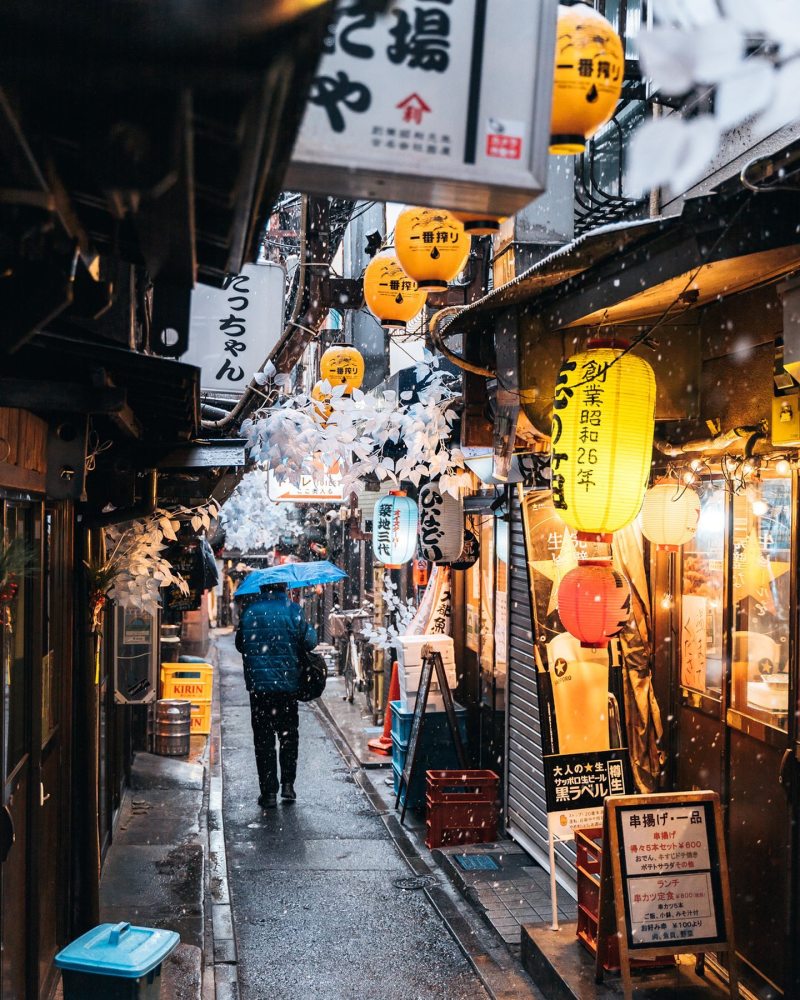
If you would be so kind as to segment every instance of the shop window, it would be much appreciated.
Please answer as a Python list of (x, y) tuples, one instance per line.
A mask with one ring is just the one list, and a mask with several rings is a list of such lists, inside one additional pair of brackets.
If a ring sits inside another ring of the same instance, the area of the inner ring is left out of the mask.
[(767, 478), (733, 498), (733, 613), (731, 709), (783, 730), (787, 727), (789, 688), (789, 660), (791, 481), (787, 478)]
[(722, 482), (711, 482), (706, 485), (701, 498), (701, 513), (695, 538), (683, 547), (680, 646), (681, 653), (680, 682), (683, 687), (716, 699), (721, 699), (724, 655), (723, 613), (726, 495)]

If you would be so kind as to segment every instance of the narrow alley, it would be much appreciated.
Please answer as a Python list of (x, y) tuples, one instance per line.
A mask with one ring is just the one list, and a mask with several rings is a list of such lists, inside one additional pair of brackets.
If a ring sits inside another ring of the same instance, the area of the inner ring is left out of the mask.
[(265, 812), (257, 805), (258, 787), (247, 698), (240, 659), (233, 646), (232, 635), (218, 639), (222, 708), (223, 801), (229, 877), (238, 950), (240, 996), (245, 1000), (290, 1000), (312, 996), (318, 1000), (342, 1000), (356, 996), (403, 1000), (434, 997), (444, 1000), (478, 1000), (488, 995), (423, 893), (398, 889), (393, 882), (410, 874), (381, 820), (353, 778), (313, 707), (301, 706), (301, 740), (296, 803)]

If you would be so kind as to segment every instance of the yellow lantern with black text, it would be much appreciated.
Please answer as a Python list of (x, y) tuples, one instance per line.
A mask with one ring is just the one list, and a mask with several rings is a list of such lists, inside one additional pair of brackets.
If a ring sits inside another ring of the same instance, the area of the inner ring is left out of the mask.
[(470, 238), (461, 222), (448, 211), (418, 207), (411, 207), (403, 210), (398, 217), (395, 228), (395, 250), (403, 270), (426, 291), (443, 291), (465, 266), (470, 252)]
[(621, 93), (625, 64), (622, 42), (607, 19), (586, 4), (580, 3), (571, 6), (559, 5), (556, 45), (550, 147), (550, 153), (573, 155), (583, 152), (586, 142), (614, 113)]
[(345, 385), (347, 394), (360, 387), (364, 377), (365, 367), (363, 358), (359, 351), (347, 344), (336, 344), (327, 349), (323, 354), (320, 360), (320, 371), (322, 381), (327, 380), (333, 388), (338, 385)]
[(645, 360), (628, 352), (627, 346), (613, 341), (607, 347), (596, 341), (585, 351), (570, 357), (561, 367), (555, 387), (551, 445), (551, 485), (554, 506), (564, 522), (578, 531), (580, 539), (608, 541), (611, 534), (632, 522), (639, 512), (650, 475), (656, 394), (654, 371)]
[(396, 256), (388, 254), (378, 254), (368, 265), (364, 274), (364, 296), (368, 308), (383, 326), (400, 329), (405, 329), (407, 323), (417, 315), (425, 304), (427, 293), (418, 287), (416, 281), (405, 273)]
[(492, 235), (498, 232), (505, 217), (496, 216), (486, 213), (473, 213), (453, 211), (452, 215), (462, 223), (467, 234), (477, 236)]

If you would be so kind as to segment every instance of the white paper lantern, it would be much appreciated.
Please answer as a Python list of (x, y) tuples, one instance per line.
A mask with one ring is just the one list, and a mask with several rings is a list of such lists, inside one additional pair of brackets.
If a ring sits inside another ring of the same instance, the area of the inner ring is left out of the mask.
[(437, 483), (431, 483), (421, 488), (419, 496), (419, 523), (420, 551), (423, 558), (435, 563), (443, 562), (448, 563), (458, 558), (463, 547), (464, 535), (464, 513), (462, 499), (441, 492)]
[(650, 541), (657, 544), (659, 549), (674, 551), (693, 538), (697, 531), (701, 508), (699, 495), (692, 489), (669, 479), (662, 479), (646, 491), (641, 512), (642, 533)]
[(389, 568), (399, 568), (413, 557), (416, 548), (418, 517), (417, 504), (402, 491), (392, 491), (389, 495), (381, 498), (375, 506), (373, 517), (373, 552), (376, 560)]

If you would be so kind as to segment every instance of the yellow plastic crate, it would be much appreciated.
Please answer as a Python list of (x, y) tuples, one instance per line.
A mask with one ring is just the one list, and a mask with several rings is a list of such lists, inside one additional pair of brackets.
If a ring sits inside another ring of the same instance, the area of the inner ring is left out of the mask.
[(206, 663), (162, 663), (161, 668), (161, 697), (165, 699), (179, 699), (197, 701), (206, 701), (211, 699), (213, 682), (213, 667)]
[(191, 721), (190, 730), (191, 734), (198, 734), (205, 735), (210, 733), (211, 727), (211, 701), (199, 701), (191, 703)]

